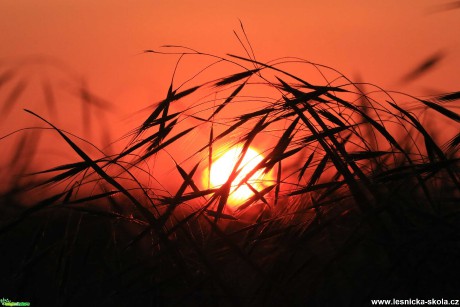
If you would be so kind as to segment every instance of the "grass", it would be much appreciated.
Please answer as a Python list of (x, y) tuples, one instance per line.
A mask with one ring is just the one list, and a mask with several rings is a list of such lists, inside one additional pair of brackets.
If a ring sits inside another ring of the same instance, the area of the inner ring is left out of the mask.
[[(229, 55), (221, 57), (178, 46), (166, 46), (159, 51), (147, 50), (147, 55), (179, 57), (174, 76), (186, 59), (203, 61), (203, 67), (179, 86), (173, 76), (166, 98), (155, 105), (143, 122), (118, 141), (124, 145), (118, 152), (108, 153), (69, 133), (38, 112), (25, 110), (43, 123), (44, 135), (55, 133), (76, 159), (11, 182), (1, 198), (0, 243), (4, 250), (1, 263), (0, 294), (11, 299), (30, 301), (37, 305), (80, 306), (83, 300), (90, 305), (213, 306), (247, 305), (252, 306), (367, 306), (373, 298), (457, 298), (460, 268), (459, 211), (460, 188), (458, 147), (460, 136), (457, 131), (441, 144), (435, 137), (441, 131), (430, 131), (426, 116), (448, 123), (455, 129), (460, 121), (454, 105), (460, 97), (457, 92), (422, 99), (401, 93), (387, 91), (368, 83), (356, 83), (332, 68), (296, 58), (284, 58), (266, 62), (257, 61), (250, 45), (246, 44), (246, 56)], [(228, 148), (241, 143), (244, 153), (251, 146), (261, 148), (265, 157), (241, 183), (253, 189), (254, 195), (235, 211), (226, 206), (232, 182), (239, 172), (243, 153), (227, 182), (219, 188), (209, 188), (201, 183), (201, 173), (212, 165), (218, 148)], [(273, 174), (273, 179), (259, 192), (247, 180), (259, 170)], [(4, 108), (12, 109), (25, 86), (19, 81), (5, 101)], [(23, 136), (15, 152), (34, 152), (34, 142)], [(17, 170), (18, 161), (3, 171), (8, 175), (29, 173), (27, 165)], [(167, 179), (156, 176), (165, 162), (173, 170)], [(215, 77), (213, 68), (224, 67), (229, 75)], [(0, 80), (6, 80), (13, 72), (5, 72)], [(48, 100), (52, 87), (46, 86)], [(82, 97), (86, 107), (91, 99)]]

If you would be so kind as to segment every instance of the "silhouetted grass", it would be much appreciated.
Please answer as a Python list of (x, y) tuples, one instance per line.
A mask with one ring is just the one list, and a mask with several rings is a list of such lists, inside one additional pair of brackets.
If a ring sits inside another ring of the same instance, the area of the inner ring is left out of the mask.
[[(362, 306), (377, 298), (456, 298), (460, 284), (458, 280), (460, 248), (459, 231), (459, 133), (441, 145), (419, 116), (427, 112), (434, 120), (450, 122), (457, 128), (460, 117), (451, 106), (459, 100), (458, 92), (422, 99), (399, 93), (386, 91), (372, 84), (353, 82), (332, 68), (296, 58), (283, 58), (268, 62), (257, 61), (249, 44), (246, 56), (231, 55), (220, 57), (177, 46), (167, 46), (158, 51), (145, 51), (156, 56), (177, 56), (181, 59), (198, 57), (211, 61), (203, 69), (178, 87), (172, 79), (165, 99), (156, 104), (146, 119), (119, 141), (127, 144), (116, 154), (86, 149), (88, 144), (65, 131), (37, 111), (26, 110), (59, 136), (65, 146), (79, 157), (72, 162), (34, 173), (26, 186), (14, 183), (2, 196), (0, 239), (3, 249), (0, 294), (39, 305), (79, 306), (83, 303), (112, 306), (145, 305), (160, 306), (213, 305), (274, 306), (283, 305), (322, 306)], [(210, 188), (200, 182), (203, 170), (212, 166), (216, 150), (241, 144), (243, 149), (228, 181), (220, 187)], [(264, 158), (240, 184), (247, 186), (255, 193), (236, 210), (229, 209), (227, 203), (233, 182), (240, 172), (244, 154), (251, 145), (263, 150)], [(263, 190), (257, 191), (248, 180), (258, 170), (273, 174), (273, 181), (264, 182)], [(156, 170), (168, 155), (174, 167), (169, 178), (158, 178)], [(229, 65), (229, 76), (200, 80), (217, 65)], [(11, 109), (25, 86), (19, 80), (2, 108)], [(44, 84), (50, 114), (55, 114), (51, 86)], [(15, 150), (18, 154), (34, 143), (24, 136)], [(18, 169), (13, 159), (9, 173), (26, 174), (29, 169)], [(167, 190), (162, 183), (176, 182), (177, 190)], [(8, 81), (10, 76), (6, 71), (0, 78), (0, 85)], [(292, 67), (306, 75), (290, 73)], [(40, 199), (34, 193), (47, 190)], [(82, 102), (91, 100), (82, 94)]]

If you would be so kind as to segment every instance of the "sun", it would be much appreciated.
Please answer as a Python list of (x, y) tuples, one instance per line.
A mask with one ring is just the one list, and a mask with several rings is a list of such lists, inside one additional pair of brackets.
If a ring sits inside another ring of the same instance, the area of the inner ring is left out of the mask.
[[(246, 182), (239, 187), (238, 186), (247, 175), (256, 168), (259, 163), (264, 159), (263, 155), (253, 148), (249, 147), (246, 152), (239, 167), (240, 172), (238, 174), (231, 184), (230, 194), (226, 204), (231, 208), (235, 209), (255, 194), (248, 185), (258, 191), (262, 190), (266, 186), (265, 182), (269, 179), (270, 174), (264, 174), (264, 169), (257, 170)], [(215, 159), (211, 166), (211, 170), (206, 173), (203, 180), (211, 188), (217, 188), (226, 183), (232, 173), (235, 166), (243, 150), (243, 146), (239, 145), (226, 151)]]

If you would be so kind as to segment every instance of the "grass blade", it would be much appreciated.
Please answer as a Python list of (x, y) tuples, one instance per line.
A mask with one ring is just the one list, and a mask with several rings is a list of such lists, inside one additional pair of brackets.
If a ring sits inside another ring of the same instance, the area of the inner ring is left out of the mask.
[(460, 115), (454, 112), (443, 107), (438, 104), (429, 101), (423, 100), (419, 100), (430, 108), (451, 119), (457, 122), (460, 122)]

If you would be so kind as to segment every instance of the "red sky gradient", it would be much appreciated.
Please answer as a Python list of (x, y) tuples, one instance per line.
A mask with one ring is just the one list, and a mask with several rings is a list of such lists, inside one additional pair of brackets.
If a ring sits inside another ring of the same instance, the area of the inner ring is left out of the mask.
[(181, 44), (200, 50), (218, 54), (243, 52), (231, 31), (239, 27), (238, 19), (242, 20), (259, 60), (266, 60), (283, 56), (296, 56), (331, 66), (352, 77), (358, 74), (367, 81), (391, 88), (400, 88), (397, 82), (402, 76), (428, 56), (441, 50), (445, 51), (446, 57), (434, 71), (408, 90), (421, 90), (425, 87), (442, 90), (458, 90), (458, 69), (460, 65), (460, 10), (432, 13), (443, 1), (435, 0), (400, 1), (396, 0), (379, 1), (375, 0), (340, 1), (336, 0), (315, 1), (311, 0), (202, 1), (180, 0), (176, 1), (156, 0), (123, 1), (117, 0), (92, 1), (86, 0), (2, 0), (0, 4), (0, 32), (2, 36), (0, 47), (0, 58), (7, 60), (12, 57), (40, 54), (54, 56), (64, 61), (88, 77), (90, 85), (103, 96), (110, 99), (123, 99), (139, 95), (140, 100), (150, 95), (152, 87), (164, 92), (161, 84), (155, 85), (159, 74), (171, 72), (172, 67), (158, 67), (162, 61), (153, 61), (147, 56), (138, 54), (145, 49), (155, 49), (164, 44)]
[[(141, 53), (146, 49), (157, 49), (162, 45), (171, 44), (188, 46), (198, 50), (220, 55), (231, 53), (245, 55), (232, 30), (239, 30), (239, 18), (243, 23), (259, 61), (265, 61), (284, 56), (295, 56), (333, 67), (353, 79), (358, 78), (384, 87), (420, 95), (459, 90), (460, 82), (460, 9), (439, 11), (443, 4), (450, 1), (434, 0), (401, 1), (397, 0), (362, 0), (350, 1), (328, 0), (268, 0), (242, 1), (140, 0), (136, 1), (106, 0), (1, 0), (0, 5), (0, 31), (2, 39), (0, 46), (0, 65), (30, 56), (43, 55), (62, 60), (85, 77), (91, 90), (118, 106), (116, 124), (131, 113), (163, 98), (167, 90), (176, 59)], [(40, 111), (33, 104), (34, 96), (30, 95), (13, 111), (0, 128), (2, 136), (13, 127), (28, 126), (31, 117), (22, 111), (25, 106)], [(401, 84), (401, 78), (427, 58), (441, 51), (445, 56), (431, 72), (408, 84)]]

